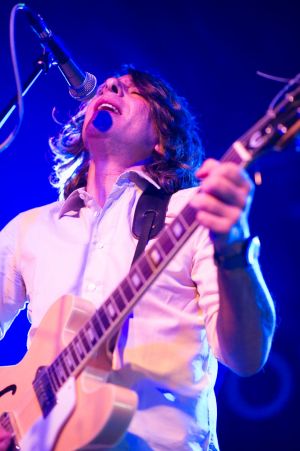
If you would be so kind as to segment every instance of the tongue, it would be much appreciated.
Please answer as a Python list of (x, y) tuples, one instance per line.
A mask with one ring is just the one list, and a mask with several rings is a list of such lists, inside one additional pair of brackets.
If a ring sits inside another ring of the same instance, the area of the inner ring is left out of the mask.
[(113, 122), (112, 119), (111, 115), (110, 115), (108, 110), (106, 110), (102, 109), (104, 110), (99, 110), (99, 111), (95, 118), (93, 122), (93, 124), (99, 131), (104, 132), (108, 130), (112, 125)]

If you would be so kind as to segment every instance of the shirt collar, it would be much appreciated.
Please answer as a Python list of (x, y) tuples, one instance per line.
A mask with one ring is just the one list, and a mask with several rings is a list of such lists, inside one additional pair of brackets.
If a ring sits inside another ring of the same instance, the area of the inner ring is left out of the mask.
[[(93, 205), (97, 205), (95, 199), (87, 192), (85, 188), (78, 188), (71, 193), (63, 203), (59, 213), (59, 218), (60, 218), (68, 213), (72, 213), (77, 214), (82, 207), (92, 207)], [(130, 184), (134, 184), (143, 191), (147, 186), (147, 181), (153, 185), (158, 189), (161, 189), (159, 185), (147, 174), (140, 168), (131, 168), (126, 171), (119, 176), (115, 184), (113, 189), (124, 188)]]

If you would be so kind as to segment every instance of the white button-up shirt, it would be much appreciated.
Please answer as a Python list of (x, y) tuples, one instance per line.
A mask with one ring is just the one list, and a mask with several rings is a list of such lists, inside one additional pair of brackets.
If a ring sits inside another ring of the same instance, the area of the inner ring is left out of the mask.
[[(216, 268), (212, 259), (213, 248), (207, 230), (199, 226), (187, 242), (158, 277), (136, 306), (122, 331), (113, 361), (113, 370), (110, 376), (111, 381), (131, 387), (138, 393), (139, 404), (124, 441), (116, 449), (153, 450), (198, 450), (217, 449), (215, 396), (213, 389), (217, 372), (217, 359), (221, 355), (215, 326), (219, 303), (216, 278)], [(129, 171), (120, 176), (102, 209), (83, 188), (74, 191), (65, 202), (56, 202), (20, 214), (3, 229), (0, 235), (0, 335), (4, 334), (18, 312), (28, 301), (28, 314), (32, 325), (29, 335), (29, 341), (52, 303), (64, 294), (73, 294), (89, 301), (98, 308), (129, 272), (137, 242), (131, 231), (132, 223), (136, 204), (145, 186), (146, 175), (139, 171)], [(165, 222), (170, 223), (193, 195), (195, 187), (175, 193), (170, 199)]]

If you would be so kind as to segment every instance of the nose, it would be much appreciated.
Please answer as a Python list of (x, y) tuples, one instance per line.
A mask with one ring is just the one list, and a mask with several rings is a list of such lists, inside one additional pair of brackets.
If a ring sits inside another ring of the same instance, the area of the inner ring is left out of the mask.
[(107, 90), (116, 94), (120, 96), (123, 94), (122, 87), (120, 82), (118, 78), (114, 77), (111, 77), (106, 80), (104, 84), (104, 91)]

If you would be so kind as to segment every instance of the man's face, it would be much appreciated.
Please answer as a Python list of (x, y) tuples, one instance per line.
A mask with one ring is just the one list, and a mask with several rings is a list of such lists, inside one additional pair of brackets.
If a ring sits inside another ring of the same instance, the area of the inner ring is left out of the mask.
[(109, 78), (99, 88), (97, 94), (90, 102), (87, 108), (83, 129), (83, 139), (87, 149), (95, 153), (95, 149), (101, 156), (101, 148), (104, 144), (108, 148), (113, 149), (117, 152), (127, 152), (133, 162), (143, 161), (150, 156), (156, 144), (158, 144), (158, 133), (150, 113), (150, 107), (148, 101), (140, 95), (138, 88), (134, 84), (130, 75), (125, 75), (118, 78)]

